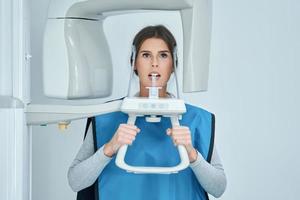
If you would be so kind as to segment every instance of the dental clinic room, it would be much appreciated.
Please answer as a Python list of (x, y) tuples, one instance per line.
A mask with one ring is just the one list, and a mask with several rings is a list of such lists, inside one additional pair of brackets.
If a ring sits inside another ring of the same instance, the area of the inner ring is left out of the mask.
[(300, 1), (295, 0), (122, 0), (0, 0), (0, 200), (226, 200), (300, 200), (300, 161), (299, 157), (300, 135), (299, 117), (300, 109)]

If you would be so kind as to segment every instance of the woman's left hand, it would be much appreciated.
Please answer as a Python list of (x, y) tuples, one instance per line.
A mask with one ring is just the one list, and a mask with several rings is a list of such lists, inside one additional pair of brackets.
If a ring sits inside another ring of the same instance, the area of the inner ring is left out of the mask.
[(183, 126), (176, 126), (172, 128), (168, 128), (166, 131), (167, 135), (168, 135), (172, 138), (174, 145), (184, 145), (187, 151), (189, 158), (190, 162), (194, 162), (197, 158), (197, 150), (193, 147), (191, 137), (191, 133), (189, 127)]

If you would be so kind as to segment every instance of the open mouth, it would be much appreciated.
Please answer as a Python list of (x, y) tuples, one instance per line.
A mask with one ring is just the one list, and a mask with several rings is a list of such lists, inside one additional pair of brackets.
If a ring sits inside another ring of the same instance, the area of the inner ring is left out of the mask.
[(152, 72), (148, 74), (149, 79), (152, 80), (152, 77), (156, 79), (157, 81), (160, 77), (160, 74), (156, 72)]

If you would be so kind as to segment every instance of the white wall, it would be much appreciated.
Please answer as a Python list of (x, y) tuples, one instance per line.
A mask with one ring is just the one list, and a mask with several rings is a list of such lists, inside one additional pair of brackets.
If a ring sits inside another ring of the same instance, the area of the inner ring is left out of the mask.
[[(250, 200), (254, 199), (261, 200), (267, 199), (278, 200), (296, 200), (298, 195), (300, 176), (300, 161), (297, 155), (297, 147), (300, 143), (300, 129), (298, 125), (297, 115), (300, 111), (300, 82), (297, 78), (300, 73), (300, 58), (296, 57), (300, 49), (299, 35), (300, 31), (299, 23), (300, 19), (300, 3), (296, 0), (259, 0), (237, 1), (230, 0), (226, 1), (213, 1), (213, 24), (210, 75), (208, 92), (197, 94), (184, 94), (184, 99), (190, 102), (203, 107), (216, 114), (216, 142), (228, 179), (227, 189), (221, 200)], [(33, 132), (33, 200), (44, 199), (74, 199), (75, 195), (67, 185), (66, 172), (81, 143), (84, 126), (84, 120), (79, 120), (72, 123), (67, 133), (60, 134), (55, 125), (44, 127), (34, 127)], [(42, 89), (37, 84), (41, 79), (41, 44), (47, 6), (48, 1), (31, 1), (32, 37), (32, 54), (33, 88), (32, 95), (38, 99), (37, 91)]]
[(299, 78), (300, 70), (300, 60), (299, 56), (300, 48), (299, 36), (300, 32), (300, 3), (296, 0), (289, 0), (285, 1), (275, 0), (270, 1), (264, 0), (238, 1), (229, 0), (227, 1), (214, 1), (213, 27), (209, 92), (200, 96), (200, 104), (207, 105), (209, 109), (216, 113), (216, 121), (217, 141), (228, 178), (228, 188), (222, 199), (253, 199), (294, 200), (299, 199), (300, 163), (298, 152), (300, 137), (300, 131), (298, 115), (300, 111), (300, 82)]

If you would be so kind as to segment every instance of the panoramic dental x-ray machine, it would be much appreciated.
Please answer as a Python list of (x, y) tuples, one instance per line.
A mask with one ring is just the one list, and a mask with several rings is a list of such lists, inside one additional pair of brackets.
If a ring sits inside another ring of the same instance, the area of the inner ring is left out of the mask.
[[(44, 36), (43, 76), (44, 86), (44, 92), (46, 96), (55, 98), (72, 99), (101, 98), (111, 96), (112, 84), (112, 63), (107, 40), (103, 30), (103, 21), (105, 17), (116, 13), (133, 12), (137, 10), (180, 10), (183, 27), (183, 42), (184, 46), (183, 57), (183, 92), (191, 92), (205, 90), (207, 85), (210, 39), (210, 3), (206, 0), (166, 0), (162, 1), (156, 0), (124, 0), (120, 1), (102, 0), (75, 1), (71, 0), (52, 0), (49, 8), (48, 19)], [(184, 102), (178, 98), (167, 99), (155, 98), (149, 95), (149, 98), (126, 98), (122, 100), (105, 103), (101, 105), (73, 106), (63, 106), (29, 105), (27, 109), (28, 124), (41, 124), (57, 122), (63, 123), (75, 119), (97, 115), (121, 110), (129, 115), (128, 123), (134, 124), (136, 116), (149, 115), (148, 121), (155, 120), (157, 115), (169, 116), (173, 126), (179, 125), (178, 117), (185, 112)], [(181, 162), (177, 167), (135, 167), (127, 165), (124, 160), (128, 145), (124, 145), (118, 152), (116, 163), (119, 167), (135, 173), (169, 173), (176, 172), (185, 168), (189, 165), (188, 155), (183, 145), (178, 146)], [(154, 90), (150, 88), (150, 95)]]
[[(77, 100), (109, 98), (112, 93), (113, 66), (106, 37), (103, 28), (103, 21), (107, 16), (125, 13), (132, 13), (150, 10), (175, 10), (180, 12), (182, 21), (183, 39), (183, 83), (182, 92), (194, 92), (207, 90), (211, 29), (211, 0), (124, 0), (51, 0), (49, 6), (48, 17), (44, 34), (43, 49), (43, 89), (45, 96), (55, 99), (64, 99), (64, 104), (32, 103), (30, 96), (30, 67), (29, 33), (28, 0), (13, 0), (0, 3), (3, 17), (0, 21), (1, 29), (8, 31), (1, 32), (1, 57), (0, 76), (1, 80), (0, 95), (1, 108), (0, 119), (5, 122), (4, 131), (4, 140), (10, 144), (1, 145), (1, 154), (7, 162), (2, 171), (5, 175), (1, 181), (2, 189), (6, 191), (4, 199), (14, 199), (18, 200), (29, 199), (30, 189), (30, 138), (26, 133), (31, 131), (30, 126), (55, 123), (64, 124), (74, 120), (122, 110), (130, 115), (128, 123), (134, 123), (134, 115), (150, 115), (149, 122), (158, 120), (158, 115), (167, 115), (171, 117), (178, 117), (186, 111), (183, 103), (179, 98), (174, 99), (174, 107), (171, 102), (158, 98), (137, 99), (129, 97), (124, 99), (97, 104), (82, 103), (78, 101), (76, 105), (66, 104), (67, 101), (73, 102)], [(132, 166), (127, 166), (123, 159), (126, 152), (126, 147), (122, 147), (118, 155), (118, 165), (126, 170), (139, 173), (171, 173), (185, 168), (187, 162), (185, 149), (179, 150), (181, 159), (181, 166), (173, 169), (154, 169), (136, 168)], [(150, 102), (157, 106), (162, 106), (159, 112), (150, 111), (144, 108)], [(139, 108), (131, 107), (132, 103), (137, 101), (133, 106), (139, 105)], [(176, 125), (179, 120), (173, 120)], [(170, 106), (168, 110), (166, 105)]]

